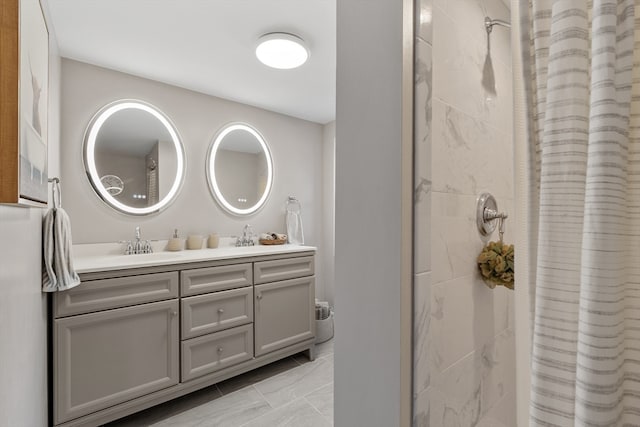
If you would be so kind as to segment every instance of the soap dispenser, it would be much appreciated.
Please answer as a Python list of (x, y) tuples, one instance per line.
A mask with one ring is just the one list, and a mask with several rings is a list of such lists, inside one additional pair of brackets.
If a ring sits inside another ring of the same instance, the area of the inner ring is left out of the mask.
[(170, 251), (179, 251), (183, 250), (184, 244), (183, 239), (179, 238), (178, 235), (178, 231), (176, 228), (174, 231), (173, 237), (168, 241), (167, 246), (167, 250)]

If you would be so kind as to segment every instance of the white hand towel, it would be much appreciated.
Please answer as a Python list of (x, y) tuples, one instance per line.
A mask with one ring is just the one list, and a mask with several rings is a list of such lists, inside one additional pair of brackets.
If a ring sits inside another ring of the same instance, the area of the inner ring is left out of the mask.
[(286, 209), (286, 224), (288, 240), (288, 243), (296, 245), (304, 245), (304, 237), (301, 213), (301, 203), (294, 197), (290, 196), (287, 202)]
[(288, 243), (296, 245), (304, 245), (304, 237), (302, 221), (301, 214), (299, 210), (295, 211), (290, 211), (288, 210), (286, 214), (286, 223), (287, 229)]
[(43, 220), (43, 251), (43, 292), (52, 292), (70, 289), (80, 284), (80, 279), (73, 267), (71, 227), (69, 218), (65, 211), (61, 208), (55, 208), (48, 211)]

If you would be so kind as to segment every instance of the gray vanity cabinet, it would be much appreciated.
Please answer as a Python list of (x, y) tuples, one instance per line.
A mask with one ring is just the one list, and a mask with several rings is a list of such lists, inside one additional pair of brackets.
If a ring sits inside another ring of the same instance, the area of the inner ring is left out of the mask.
[(58, 427), (95, 427), (303, 351), (313, 357), (315, 334), (314, 308), (315, 292), (314, 252), (304, 249), (294, 253), (265, 255), (106, 271), (97, 270), (81, 274), (82, 285), (53, 295), (53, 386), (54, 425)]
[(55, 351), (56, 422), (58, 423), (82, 416), (150, 393), (177, 384), (179, 380), (178, 300), (163, 301), (57, 319), (54, 321)]

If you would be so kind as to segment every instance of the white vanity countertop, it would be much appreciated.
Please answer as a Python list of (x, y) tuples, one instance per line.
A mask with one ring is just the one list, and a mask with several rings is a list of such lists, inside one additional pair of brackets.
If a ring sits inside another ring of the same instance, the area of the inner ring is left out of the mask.
[(317, 247), (285, 244), (281, 245), (260, 245), (244, 247), (224, 246), (213, 249), (185, 250), (172, 252), (157, 250), (158, 246), (163, 249), (166, 245), (166, 241), (163, 242), (153, 242), (154, 250), (153, 254), (123, 255), (121, 244), (81, 244), (73, 246), (73, 258), (74, 268), (77, 273), (86, 273), (167, 265), (240, 258), (266, 255), (287, 254), (302, 252), (315, 251)]

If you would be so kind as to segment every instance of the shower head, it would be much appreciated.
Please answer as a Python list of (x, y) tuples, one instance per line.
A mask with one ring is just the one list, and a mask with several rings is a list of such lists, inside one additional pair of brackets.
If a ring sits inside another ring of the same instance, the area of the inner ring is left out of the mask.
[(491, 33), (494, 25), (502, 26), (507, 28), (511, 28), (511, 24), (508, 22), (503, 20), (495, 19), (491, 19), (490, 17), (486, 16), (484, 20), (485, 27), (488, 35), (489, 34)]
[(487, 49), (481, 82), (486, 94), (488, 101), (497, 95), (495, 78), (491, 56), (490, 47), (490, 35), (494, 26), (496, 25), (511, 28), (511, 24), (506, 21), (491, 18), (486, 15), (484, 22), (487, 33)]

